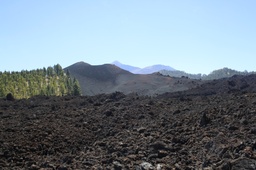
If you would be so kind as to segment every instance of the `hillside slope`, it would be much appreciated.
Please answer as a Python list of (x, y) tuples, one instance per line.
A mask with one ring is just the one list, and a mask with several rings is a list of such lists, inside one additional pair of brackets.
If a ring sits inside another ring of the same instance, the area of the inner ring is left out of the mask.
[(203, 96), (207, 96), (215, 94), (227, 94), (237, 92), (245, 93), (247, 92), (251, 92), (256, 93), (256, 77), (255, 73), (250, 75), (236, 75), (232, 77), (219, 79), (217, 80), (211, 80), (207, 81), (199, 86), (195, 88), (180, 92), (170, 93), (166, 93), (159, 96), (157, 97), (166, 97), (164, 98), (183, 96), (197, 96), (201, 95)]
[(212, 71), (212, 72), (206, 75), (207, 74), (190, 74), (183, 71), (175, 70), (176, 71), (164, 70), (159, 71), (161, 74), (166, 75), (173, 77), (180, 77), (184, 76), (189, 78), (192, 79), (212, 80), (224, 78), (231, 77), (235, 75), (245, 75), (256, 74), (256, 72), (254, 71), (249, 72), (247, 71), (239, 71), (235, 70), (225, 67), (224, 68)]

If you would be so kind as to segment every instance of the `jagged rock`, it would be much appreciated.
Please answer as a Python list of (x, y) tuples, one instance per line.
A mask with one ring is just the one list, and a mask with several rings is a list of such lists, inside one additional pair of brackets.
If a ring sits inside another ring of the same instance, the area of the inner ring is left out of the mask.
[(240, 124), (241, 123), (245, 125), (249, 124), (248, 123), (248, 120), (247, 120), (244, 118), (240, 120)]
[(173, 115), (181, 113), (182, 112), (178, 109), (179, 110), (175, 110), (173, 113)]
[(41, 168), (37, 165), (34, 164), (30, 166), (32, 167), (29, 168), (29, 170), (39, 170)]
[(256, 168), (256, 160), (252, 159), (244, 158), (240, 158), (236, 160), (231, 162), (232, 168), (232, 170), (255, 170)]
[(110, 110), (108, 110), (103, 113), (107, 116), (113, 116), (113, 112)]
[(0, 167), (4, 167), (8, 166), (8, 163), (5, 161), (4, 160), (0, 160)]
[(68, 168), (64, 166), (60, 166), (56, 169), (59, 170), (68, 170)]
[(161, 164), (157, 164), (156, 169), (157, 170), (163, 170), (164, 166)]
[(158, 150), (158, 158), (162, 158), (167, 156), (169, 153), (165, 150)]
[(225, 162), (221, 164), (217, 169), (224, 170), (231, 170), (231, 166), (232, 167), (230, 163), (231, 162)]
[(255, 134), (256, 136), (256, 128), (252, 128), (250, 131), (251, 134)]
[(158, 141), (156, 142), (151, 144), (150, 147), (151, 147), (155, 150), (157, 151), (158, 150), (168, 150), (168, 149), (167, 145), (163, 142), (162, 141)]
[(204, 112), (200, 120), (199, 126), (202, 127), (206, 127), (209, 122), (210, 124), (210, 120), (207, 116), (205, 112)]
[(141, 127), (136, 130), (140, 133), (144, 133), (146, 130), (146, 128), (145, 127)]
[(153, 170), (154, 168), (154, 167), (151, 163), (145, 162), (144, 162), (140, 164), (141, 170)]
[(228, 125), (228, 129), (232, 131), (233, 131), (240, 129), (236, 126), (232, 125)]
[(120, 162), (116, 161), (113, 162), (114, 168), (114, 170), (122, 170), (123, 166)]

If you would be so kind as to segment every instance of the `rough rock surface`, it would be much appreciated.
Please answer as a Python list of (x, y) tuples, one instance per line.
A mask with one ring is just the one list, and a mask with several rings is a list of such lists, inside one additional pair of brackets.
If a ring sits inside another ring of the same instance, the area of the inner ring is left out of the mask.
[(232, 93), (222, 93), (205, 96), (201, 95), (156, 98), (139, 96), (135, 94), (125, 95), (117, 93), (87, 97), (36, 97), (29, 99), (11, 101), (0, 99), (0, 169), (25, 169), (36, 170), (55, 169), (59, 170), (76, 169), (108, 169), (112, 170), (133, 169), (141, 170), (146, 169), (209, 169), (235, 170), (240, 169), (255, 169), (256, 165), (256, 93), (250, 92), (236, 92)]

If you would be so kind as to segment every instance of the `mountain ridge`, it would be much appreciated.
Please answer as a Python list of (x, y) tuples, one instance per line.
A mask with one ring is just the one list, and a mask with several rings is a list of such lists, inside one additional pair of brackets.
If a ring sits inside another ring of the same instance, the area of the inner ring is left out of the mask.
[(243, 71), (239, 71), (225, 67), (221, 69), (214, 70), (208, 74), (200, 74), (202, 73), (197, 74), (193, 74), (187, 73), (183, 71), (178, 71), (180, 70), (173, 71), (163, 70), (159, 71), (160, 74), (173, 77), (180, 77), (184, 76), (193, 79), (211, 80), (224, 78), (229, 77), (231, 77), (235, 75), (245, 75), (256, 74), (256, 72), (252, 71), (253, 72)]
[(110, 64), (113, 64), (123, 69), (135, 74), (150, 74), (161, 71), (162, 70), (176, 71), (175, 70), (175, 69), (169, 66), (164, 65), (160, 64), (156, 64), (151, 66), (149, 66), (142, 68), (129, 65), (123, 64), (118, 61), (115, 61)]
[[(71, 75), (79, 81), (82, 91), (83, 95), (94, 95), (104, 93), (108, 94), (117, 91), (123, 92), (124, 94), (133, 93), (137, 93), (141, 95), (155, 95), (162, 94), (167, 92), (171, 93), (179, 91), (189, 90), (189, 89), (198, 87), (208, 81), (226, 77), (231, 77), (235, 75), (243, 75), (241, 71), (241, 73), (231, 69), (225, 68), (213, 71), (209, 76), (199, 74), (195, 75), (176, 70), (177, 71), (169, 71), (172, 75), (163, 73), (164, 70), (150, 74), (135, 74), (128, 71), (119, 67), (114, 64), (93, 65), (83, 62), (78, 62), (64, 69), (70, 71)], [(255, 73), (255, 72), (250, 73), (245, 71), (245, 75)], [(115, 64), (122, 64), (116, 61)], [(172, 74), (178, 74), (173, 77)]]
[(132, 73), (136, 72), (136, 70), (140, 70), (141, 68), (129, 65), (123, 64), (118, 61), (115, 61), (110, 64), (113, 64), (119, 67), (120, 68), (121, 68), (128, 71)]
[(111, 63), (123, 69), (135, 74), (150, 74), (158, 72), (163, 75), (165, 76), (176, 77), (187, 77), (191, 79), (211, 80), (223, 78), (227, 77), (231, 77), (235, 75), (245, 75), (256, 74), (256, 72), (254, 71), (249, 72), (245, 70), (246, 71), (239, 71), (229, 68), (225, 67), (220, 69), (214, 70), (208, 74), (200, 74), (202, 73), (194, 74), (188, 73), (184, 71), (174, 69), (172, 67), (159, 64), (154, 64), (156, 65), (149, 66), (142, 68), (136, 67), (129, 65), (123, 64), (118, 61), (114, 61), (116, 62)]
[(116, 91), (124, 92), (122, 93), (126, 94), (133, 93), (137, 93), (141, 95), (154, 95), (161, 94), (166, 92), (170, 92), (186, 90), (197, 86), (201, 84), (201, 80), (192, 80), (185, 78), (173, 78), (169, 76), (164, 76), (160, 74), (134, 74), (119, 67), (113, 64), (105, 64), (96, 66), (87, 64), (88, 63), (79, 62), (65, 68), (66, 71), (69, 70), (70, 74), (78, 80), (80, 84), (83, 95), (94, 95), (104, 93), (112, 93)]

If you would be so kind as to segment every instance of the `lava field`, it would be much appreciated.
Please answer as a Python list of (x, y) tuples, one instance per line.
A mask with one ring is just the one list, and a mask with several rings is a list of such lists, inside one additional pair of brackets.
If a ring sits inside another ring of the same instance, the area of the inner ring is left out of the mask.
[(160, 169), (220, 169), (225, 170), (256, 169), (256, 93), (242, 92), (213, 94), (215, 95), (200, 95), (173, 97), (159, 97), (139, 96), (135, 94), (125, 95), (117, 91), (116, 93), (92, 96), (70, 97), (53, 97), (39, 96), (28, 99), (9, 101), (5, 99), (0, 99), (0, 169), (14, 169), (47, 170), (54, 169), (58, 170), (75, 169), (107, 169), (111, 170), (132, 169), (141, 170)]

